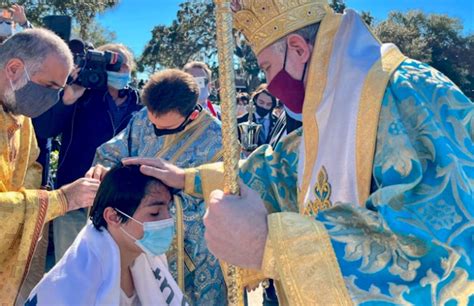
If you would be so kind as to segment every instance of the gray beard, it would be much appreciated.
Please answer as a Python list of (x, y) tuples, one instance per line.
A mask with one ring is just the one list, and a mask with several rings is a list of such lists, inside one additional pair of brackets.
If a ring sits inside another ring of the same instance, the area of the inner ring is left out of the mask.
[[(18, 83), (17, 85), (11, 84), (12, 85), (6, 88), (3, 97), (3, 104), (7, 111), (15, 115), (19, 115), (19, 114), (17, 110), (17, 103), (15, 94), (15, 90), (19, 90), (20, 89), (26, 85), (28, 81), (27, 79), (23, 77)], [(13, 87), (11, 86), (15, 87), (17, 88), (11, 88)]]
[(3, 96), (3, 103), (6, 110), (11, 113), (16, 114), (15, 109), (16, 104), (16, 100), (14, 92), (10, 89), (7, 89)]

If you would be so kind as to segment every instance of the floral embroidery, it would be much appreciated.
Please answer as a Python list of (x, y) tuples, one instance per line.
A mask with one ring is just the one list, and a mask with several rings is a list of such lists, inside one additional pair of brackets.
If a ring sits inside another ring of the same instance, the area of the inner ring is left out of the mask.
[(324, 224), (331, 238), (341, 271), (354, 304), (444, 305), (448, 304), (467, 305), (471, 303), (474, 290), (473, 272), (474, 254), (472, 250), (474, 221), (474, 144), (473, 140), (474, 104), (446, 77), (431, 67), (413, 60), (405, 60), (394, 74), (385, 92), (380, 113), (373, 169), (374, 190), (363, 208), (351, 204), (337, 203), (331, 208), (320, 212), (315, 218)]
[(424, 220), (429, 224), (436, 230), (445, 229), (450, 229), (456, 224), (463, 220), (460, 215), (456, 213), (455, 209), (452, 205), (448, 205), (445, 200), (441, 200), (436, 203), (431, 202), (424, 206), (419, 208), (420, 215), (422, 215)]
[(320, 170), (317, 177), (317, 181), (313, 191), (314, 193), (315, 199), (307, 204), (305, 210), (304, 215), (316, 215), (320, 211), (331, 207), (332, 205), (330, 198), (331, 194), (331, 186), (328, 180), (328, 175), (326, 170), (324, 166)]

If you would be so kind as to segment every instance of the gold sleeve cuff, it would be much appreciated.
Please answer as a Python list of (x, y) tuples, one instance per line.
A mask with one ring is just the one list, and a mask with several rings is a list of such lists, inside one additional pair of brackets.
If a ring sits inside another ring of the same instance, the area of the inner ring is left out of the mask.
[(68, 211), (68, 203), (63, 191), (59, 189), (52, 191), (48, 192), (48, 208), (46, 218), (46, 222), (63, 215)]
[[(244, 287), (248, 286), (252, 286), (261, 282), (266, 279), (266, 278), (260, 270), (238, 268), (240, 272), (241, 280), (243, 288)], [(223, 261), (219, 261), (226, 284), (229, 284), (230, 280), (229, 278), (228, 269), (229, 265)]]
[[(264, 269), (276, 270), (285, 295), (290, 305), (352, 305), (330, 238), (323, 224), (309, 217), (294, 213), (276, 213), (269, 215), (268, 220), (269, 233), (266, 244), (272, 247), (265, 250), (264, 259)], [(275, 263), (271, 265), (271, 258), (275, 259)]]
[(224, 189), (224, 184), (223, 163), (216, 163), (212, 164), (207, 164), (201, 165), (198, 169), (200, 178), (200, 182), (202, 195), (207, 205), (208, 205), (211, 192), (217, 189)]
[(275, 280), (279, 280), (279, 278), (276, 267), (276, 262), (273, 249), (269, 239), (267, 239), (265, 247), (263, 259), (262, 264), (262, 271), (266, 278), (274, 279)]
[(197, 168), (188, 168), (190, 169), (185, 169), (185, 181), (184, 192), (187, 194), (191, 195), (196, 196), (195, 187), (195, 178), (199, 171)]

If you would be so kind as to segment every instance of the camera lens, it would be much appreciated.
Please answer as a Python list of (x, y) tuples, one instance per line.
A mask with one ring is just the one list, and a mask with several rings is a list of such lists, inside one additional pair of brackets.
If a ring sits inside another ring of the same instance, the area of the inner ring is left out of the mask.
[(88, 80), (89, 84), (98, 85), (98, 83), (99, 83), (101, 79), (97, 73), (91, 73), (90, 75), (89, 73)]

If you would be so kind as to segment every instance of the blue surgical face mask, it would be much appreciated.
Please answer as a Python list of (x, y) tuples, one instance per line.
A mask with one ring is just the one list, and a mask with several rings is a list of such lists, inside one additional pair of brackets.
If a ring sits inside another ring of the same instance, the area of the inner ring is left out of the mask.
[(207, 100), (209, 96), (209, 91), (207, 85), (206, 87), (200, 88), (199, 102), (202, 104), (207, 102)]
[(130, 234), (121, 226), (120, 229), (130, 238), (146, 253), (153, 256), (158, 256), (164, 254), (170, 247), (172, 243), (174, 236), (174, 222), (172, 218), (157, 221), (149, 222), (141, 222), (128, 215), (117, 209), (114, 209), (121, 214), (138, 223), (143, 226), (144, 234), (141, 239), (136, 239)]
[(130, 73), (123, 73), (117, 72), (107, 71), (107, 84), (112, 87), (116, 89), (120, 90), (124, 88), (129, 84), (131, 77)]
[(13, 35), (14, 33), (14, 29), (11, 22), (5, 21), (0, 21), (0, 37), (4, 37), (7, 38)]

